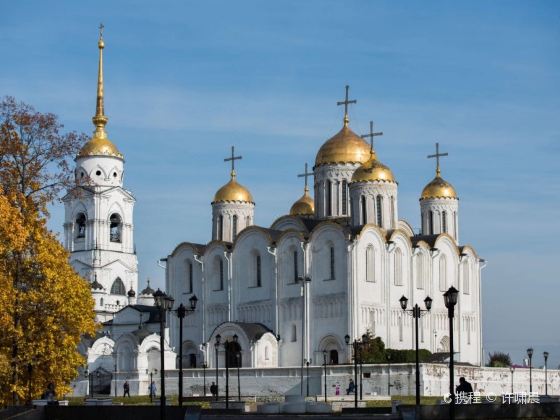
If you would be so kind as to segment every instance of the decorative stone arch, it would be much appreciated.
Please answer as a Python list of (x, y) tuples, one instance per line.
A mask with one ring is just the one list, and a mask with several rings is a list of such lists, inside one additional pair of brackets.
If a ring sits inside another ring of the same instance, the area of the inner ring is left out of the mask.
[(91, 171), (89, 175), (89, 177), (93, 180), (102, 178), (103, 179), (107, 179), (107, 174), (104, 168), (99, 164), (97, 164)]
[(137, 369), (138, 342), (137, 338), (133, 335), (129, 333), (123, 335), (117, 340), (115, 348), (115, 352), (117, 364), (117, 370), (126, 372), (132, 371)]
[[(203, 356), (200, 350), (193, 341), (189, 340), (185, 340), (182, 345), (182, 357), (183, 355), (182, 366), (184, 368), (196, 368), (200, 364), (199, 361), (203, 360)], [(178, 357), (178, 364), (181, 362)]]
[[(111, 180), (120, 181), (122, 180), (122, 175), (121, 170), (118, 166), (114, 165), (110, 170), (109, 169), (108, 176)], [(115, 175), (116, 173), (116, 177)]]
[(446, 335), (445, 337), (444, 335), (440, 341), (437, 351), (440, 352), (448, 353), (450, 350), (450, 341), (449, 336)]
[(314, 360), (323, 360), (323, 352), (326, 351), (327, 353), (327, 364), (335, 364), (344, 363), (345, 356), (349, 361), (349, 356), (346, 347), (342, 342), (337, 336), (333, 334), (329, 334), (322, 338), (319, 343), (318, 352), (320, 355), (320, 357), (316, 356)]
[(93, 343), (89, 352), (88, 353), (88, 362), (89, 370), (93, 371), (99, 368), (102, 368), (109, 371), (113, 371), (114, 359), (114, 353), (115, 343), (111, 338), (104, 336), (98, 339)]

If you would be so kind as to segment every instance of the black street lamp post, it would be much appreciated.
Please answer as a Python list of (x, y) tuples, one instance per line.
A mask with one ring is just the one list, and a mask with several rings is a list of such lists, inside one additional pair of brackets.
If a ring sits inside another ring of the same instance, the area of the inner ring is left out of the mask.
[(324, 401), (327, 402), (327, 351), (323, 349), (324, 372)]
[(219, 399), (219, 366), (218, 351), (221, 339), (221, 335), (219, 333), (215, 338), (215, 344), (214, 342), (215, 352), (216, 373), (216, 401), (220, 400)]
[[(233, 341), (226, 340), (223, 345), (224, 345), (225, 355), (225, 378), (226, 382), (225, 393), (225, 408), (229, 410), (229, 362), (231, 347), (233, 343), (237, 344), (238, 340), (237, 333), (232, 336)], [(218, 334), (216, 337), (216, 341), (218, 344), (221, 340), (221, 336)]]
[(512, 366), (510, 366), (511, 378), (511, 392), (513, 395), (514, 383), (514, 374), (515, 368)]
[(450, 350), (450, 362), (449, 366), (450, 372), (450, 387), (449, 391), (452, 400), (450, 404), (450, 419), (454, 420), (455, 416), (455, 400), (454, 377), (454, 368), (453, 327), (454, 309), (458, 299), (458, 290), (452, 286), (443, 294), (445, 305), (448, 309), (449, 326)]
[(428, 295), (424, 300), (425, 305), (426, 309), (424, 310), (421, 309), (418, 304), (415, 304), (413, 308), (407, 311), (407, 307), (408, 299), (403, 295), (399, 300), (402, 310), (406, 313), (411, 315), (415, 320), (415, 365), (416, 373), (415, 377), (416, 381), (416, 412), (419, 413), (420, 407), (420, 381), (419, 358), (419, 319), (424, 315), (428, 313), (431, 309), (432, 304), (432, 300)]
[(153, 375), (154, 371), (157, 375), (157, 370), (156, 368), (152, 368), (151, 370), (146, 369), (146, 373), (149, 373), (150, 377), (149, 394), (150, 392), (150, 402), (153, 402), (153, 398), (155, 397), (155, 393), (153, 391)]
[(305, 360), (306, 368), (306, 396), (309, 397), (309, 372), (310, 360), (303, 359)]
[(202, 366), (203, 370), (203, 395), (206, 396), (206, 371), (207, 365), (205, 361)]
[[(361, 375), (362, 355), (362, 348), (368, 344), (369, 338), (367, 334), (363, 334), (361, 340), (356, 339), (352, 342), (354, 365), (354, 382), (355, 386), (354, 393), (354, 404), (356, 409), (358, 406), (358, 363), (360, 366), (360, 373)], [(350, 336), (347, 334), (345, 337), (345, 341), (347, 345), (350, 345)], [(360, 400), (361, 398), (362, 392), (361, 388), (362, 386), (362, 379), (360, 374), (360, 380), (359, 384), (360, 388)]]
[(187, 308), (181, 303), (176, 312), (179, 319), (179, 371), (178, 386), (179, 388), (178, 405), (181, 406), (183, 405), (183, 319), (188, 315), (192, 313), (196, 310), (197, 301), (198, 300), (195, 294), (189, 299), (190, 307), (191, 308)]
[(236, 351), (237, 372), (238, 392), (238, 401), (241, 402), (241, 397), (240, 378), (240, 368), (241, 356), (239, 351)]
[(166, 406), (165, 383), (165, 369), (164, 362), (165, 358), (164, 335), (166, 313), (172, 309), (174, 303), (174, 299), (159, 289), (153, 294), (156, 306), (159, 310), (160, 324), (160, 383), (161, 390), (160, 401), (160, 419), (165, 420), (166, 416)]
[(387, 353), (386, 356), (388, 363), (388, 386), (387, 384), (388, 391), (388, 395), (390, 398), (391, 394), (391, 387), (392, 387), (390, 379), (391, 369), (391, 357), (390, 353)]
[(118, 385), (117, 376), (117, 364), (115, 361), (114, 366), (114, 374), (115, 378), (114, 385), (114, 395), (116, 399), (117, 397), (117, 383)]
[(548, 396), (547, 383), (547, 361), (549, 354), (549, 353), (545, 351), (543, 354), (545, 363), (544, 362), (545, 372), (545, 395)]
[(527, 348), (527, 354), (529, 358), (529, 362), (530, 380), (530, 392), (532, 392), (532, 364), (533, 348), (529, 348), (528, 350)]

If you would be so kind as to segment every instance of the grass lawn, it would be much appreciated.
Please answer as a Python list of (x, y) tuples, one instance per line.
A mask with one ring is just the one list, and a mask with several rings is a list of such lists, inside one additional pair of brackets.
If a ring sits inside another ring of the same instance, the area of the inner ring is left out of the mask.
[[(155, 404), (150, 401), (150, 396), (144, 396), (120, 397), (107, 396), (105, 397), (99, 397), (102, 398), (112, 399), (114, 404), (135, 405), (150, 405)], [(68, 397), (69, 403), (71, 405), (84, 405), (85, 397)], [(199, 405), (204, 408), (209, 408), (210, 406), (208, 402), (184, 402), (183, 405)], [(168, 404), (173, 405), (177, 405), (177, 395), (172, 395), (167, 397)]]
[[(416, 401), (415, 396), (392, 396), (390, 400), (397, 400), (401, 401), (401, 404), (414, 405)], [(367, 407), (391, 407), (391, 402), (387, 400), (375, 400), (373, 401), (366, 401)], [(421, 405), (435, 405), (442, 397), (421, 397)]]

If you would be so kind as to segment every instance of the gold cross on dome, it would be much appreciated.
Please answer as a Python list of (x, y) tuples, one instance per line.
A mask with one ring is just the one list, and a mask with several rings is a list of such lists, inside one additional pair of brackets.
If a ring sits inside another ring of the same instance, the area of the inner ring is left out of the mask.
[(345, 88), (346, 93), (345, 94), (345, 100), (343, 101), (339, 101), (337, 102), (337, 106), (344, 105), (344, 125), (347, 126), (349, 121), (348, 114), (348, 105), (351, 104), (355, 104), (358, 102), (355, 100), (349, 100), (349, 85), (346, 85)]
[(439, 150), (439, 144), (440, 143), (436, 142), (436, 153), (432, 155), (428, 155), (427, 158), (436, 158), (436, 175), (440, 176), (440, 157), (448, 156), (448, 154), (447, 152), (443, 153), (440, 153)]
[(370, 132), (367, 134), (361, 135), (361, 138), (365, 138), (363, 139), (369, 138), (370, 140), (370, 144), (371, 150), (373, 153), (374, 147), (374, 137), (383, 135), (383, 132), (374, 132), (374, 125), (373, 121), (370, 121)]
[(227, 158), (224, 159), (224, 163), (225, 162), (231, 161), (231, 173), (233, 177), (235, 174), (235, 160), (241, 160), (242, 158), (242, 156), (235, 156), (234, 147), (235, 146), (231, 146), (231, 157)]
[(308, 177), (314, 175), (313, 172), (308, 172), (308, 165), (309, 164), (305, 163), (304, 172), (303, 174), (298, 174), (297, 177), (303, 177), (305, 180), (305, 189), (309, 188), (308, 187)]

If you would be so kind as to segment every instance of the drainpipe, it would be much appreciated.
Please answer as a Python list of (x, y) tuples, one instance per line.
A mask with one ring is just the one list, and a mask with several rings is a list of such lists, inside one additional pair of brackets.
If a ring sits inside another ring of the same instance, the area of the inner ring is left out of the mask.
[(194, 260), (201, 265), (201, 286), (203, 299), (201, 300), (202, 306), (202, 332), (201, 330), (202, 338), (202, 343), (206, 343), (205, 330), (205, 317), (206, 313), (205, 309), (206, 299), (205, 280), (204, 269), (204, 262), (200, 259), (201, 255), (193, 254)]

